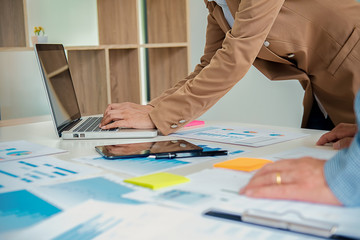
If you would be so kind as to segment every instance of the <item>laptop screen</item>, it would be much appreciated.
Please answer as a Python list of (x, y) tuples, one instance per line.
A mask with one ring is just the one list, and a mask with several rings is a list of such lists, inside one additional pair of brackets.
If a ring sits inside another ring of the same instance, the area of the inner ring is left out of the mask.
[(44, 81), (47, 91), (48, 97), (51, 107), (52, 114), (58, 131), (59, 132), (69, 123), (81, 117), (79, 108), (68, 64), (63, 46), (60, 44), (36, 44), (35, 48), (40, 67), (41, 68)]

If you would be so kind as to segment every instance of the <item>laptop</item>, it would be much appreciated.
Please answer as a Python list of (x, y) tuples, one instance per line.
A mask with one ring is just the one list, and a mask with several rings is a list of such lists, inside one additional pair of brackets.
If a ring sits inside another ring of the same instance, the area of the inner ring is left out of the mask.
[(52, 117), (58, 136), (64, 139), (89, 139), (112, 138), (149, 138), (157, 136), (157, 129), (140, 129), (118, 128), (107, 130), (103, 130), (98, 127), (103, 116), (81, 116), (79, 107), (72, 79), (64, 49), (63, 44), (35, 44), (35, 51), (47, 96), (49, 104), (51, 109)]

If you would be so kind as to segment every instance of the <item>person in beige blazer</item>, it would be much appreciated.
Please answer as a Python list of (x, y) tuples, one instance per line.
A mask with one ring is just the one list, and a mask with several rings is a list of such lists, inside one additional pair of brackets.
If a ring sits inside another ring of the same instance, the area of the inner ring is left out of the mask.
[[(225, 0), (212, 1), (204, 0), (209, 12), (204, 53), (199, 64), (195, 68), (194, 72), (145, 106), (132, 103), (114, 103), (109, 105), (105, 111), (103, 120), (100, 125), (103, 129), (118, 127), (145, 128), (157, 128), (162, 134), (166, 135), (176, 131), (208, 110), (238, 82), (242, 79), (249, 69), (253, 65), (271, 80), (282, 80), (297, 79), (305, 91), (303, 102), (304, 108), (302, 127), (322, 129), (329, 129), (340, 123), (356, 123), (353, 108), (354, 97), (353, 84), (360, 80), (360, 4), (355, 0)], [(229, 24), (224, 15), (223, 6), (219, 6), (216, 2), (224, 2), (230, 12), (233, 23)], [(319, 112), (323, 119), (317, 124)]]

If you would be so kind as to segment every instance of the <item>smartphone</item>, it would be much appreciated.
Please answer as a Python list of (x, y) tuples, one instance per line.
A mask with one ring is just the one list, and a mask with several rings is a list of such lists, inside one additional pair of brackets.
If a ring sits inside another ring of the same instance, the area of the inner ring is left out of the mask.
[(167, 158), (159, 156), (176, 156), (176, 154), (184, 154), (189, 153), (189, 156), (199, 154), (203, 151), (203, 148), (189, 142), (185, 140), (169, 140), (165, 141), (145, 142), (138, 143), (123, 144), (96, 146), (95, 150), (105, 158), (110, 159), (128, 158), (137, 157), (143, 157), (154, 156), (158, 158)]

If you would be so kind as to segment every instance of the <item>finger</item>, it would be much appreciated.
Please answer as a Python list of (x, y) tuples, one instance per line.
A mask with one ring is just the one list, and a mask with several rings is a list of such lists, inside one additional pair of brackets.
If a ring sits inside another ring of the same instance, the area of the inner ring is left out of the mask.
[(249, 182), (245, 188), (248, 189), (262, 186), (271, 185), (288, 184), (293, 183), (299, 181), (301, 177), (298, 176), (299, 174), (297, 170), (286, 170), (288, 171), (278, 172), (280, 171), (271, 172), (255, 177), (252, 178)]
[(118, 110), (110, 110), (104, 115), (100, 124), (100, 127), (102, 127), (112, 122), (124, 119), (122, 111)]
[(334, 132), (330, 132), (323, 134), (318, 140), (315, 145), (326, 145), (324, 144), (329, 143), (337, 140), (338, 139), (336, 135), (335, 136)]
[(284, 199), (295, 200), (306, 200), (308, 201), (315, 200), (312, 192), (304, 190), (302, 187), (297, 184), (286, 184), (282, 185), (270, 185), (254, 188), (249, 189), (243, 194), (249, 197), (258, 198)]
[(101, 127), (102, 129), (106, 129), (121, 128), (128, 128), (128, 125), (127, 127), (125, 121), (121, 120), (116, 120), (118, 121), (115, 121), (106, 125)]
[(333, 146), (334, 149), (339, 150), (344, 148), (348, 148), (351, 145), (353, 138), (349, 137), (345, 138), (344, 138), (334, 143)]
[(254, 177), (257, 176), (271, 172), (279, 172), (288, 170), (293, 169), (294, 161), (296, 159), (283, 159), (285, 160), (280, 160), (270, 164), (267, 164), (254, 174)]
[(249, 197), (258, 198), (279, 199), (283, 199), (301, 201), (306, 201), (316, 203), (320, 203), (336, 205), (341, 205), (341, 203), (333, 194), (329, 188), (318, 189), (320, 191), (312, 191), (308, 187), (297, 184), (289, 184), (285, 185), (275, 185), (267, 186), (251, 189), (250, 189), (243, 194)]

